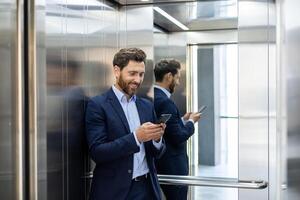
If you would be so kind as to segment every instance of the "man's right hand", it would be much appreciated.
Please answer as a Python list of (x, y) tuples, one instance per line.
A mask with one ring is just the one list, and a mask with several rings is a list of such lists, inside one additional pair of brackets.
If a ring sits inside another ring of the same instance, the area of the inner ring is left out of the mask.
[(198, 121), (200, 119), (201, 113), (197, 112), (193, 113), (191, 113), (189, 119), (191, 119), (195, 122), (194, 123)]
[(136, 136), (139, 142), (146, 142), (152, 140), (156, 140), (162, 136), (164, 132), (165, 126), (164, 126), (161, 124), (154, 124), (150, 122), (146, 122), (136, 129)]

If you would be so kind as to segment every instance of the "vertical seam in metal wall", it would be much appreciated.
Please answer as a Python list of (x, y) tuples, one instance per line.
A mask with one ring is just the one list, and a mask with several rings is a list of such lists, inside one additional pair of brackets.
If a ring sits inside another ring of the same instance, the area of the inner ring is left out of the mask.
[[(271, 121), (270, 116), (270, 6), (270, 0), (268, 0), (267, 3), (267, 55), (268, 57), (267, 62), (268, 76), (267, 80), (268, 80), (267, 86), (268, 90), (268, 127), (268, 141), (267, 139), (268, 145), (268, 150), (267, 148), (268, 154), (268, 181), (270, 184), (270, 119)], [(270, 196), (270, 187), (268, 187), (268, 200)]]
[(283, 117), (282, 112), (282, 95), (282, 79), (280, 75), (278, 74), (282, 74), (281, 65), (281, 2), (275, 0), (276, 28), (276, 82), (276, 134), (276, 166), (277, 164), (276, 171), (276, 185), (275, 189), (276, 193), (276, 200), (280, 200), (282, 197), (281, 187), (282, 181), (281, 172), (283, 168), (283, 166), (281, 160), (281, 155), (282, 138), (281, 138), (283, 133), (282, 124)]
[(27, 25), (26, 23), (28, 33), (27, 34), (27, 54), (28, 60), (27, 64), (28, 70), (28, 104), (29, 108), (28, 112), (29, 122), (29, 164), (28, 168), (29, 172), (29, 200), (37, 200), (38, 193), (37, 186), (37, 92), (36, 85), (37, 87), (36, 80), (37, 76), (36, 75), (36, 32), (35, 27), (36, 29), (35, 22), (35, 0), (26, 1), (27, 7)]
[[(239, 165), (240, 167), (239, 159), (240, 153), (239, 149), (240, 151), (240, 61), (240, 56), (239, 58), (240, 53), (239, 49), (240, 45), (239, 40), (239, 23), (240, 19), (239, 16), (239, 12), (240, 0), (237, 0), (237, 16), (238, 20), (237, 25), (237, 64), (238, 62), (237, 71), (237, 91), (238, 111), (238, 125), (237, 130), (238, 128), (237, 139), (238, 142), (237, 147), (237, 152), (238, 166), (237, 171), (238, 177), (237, 177), (239, 181), (240, 170)], [(240, 194), (240, 189), (237, 189), (237, 198), (239, 199)]]

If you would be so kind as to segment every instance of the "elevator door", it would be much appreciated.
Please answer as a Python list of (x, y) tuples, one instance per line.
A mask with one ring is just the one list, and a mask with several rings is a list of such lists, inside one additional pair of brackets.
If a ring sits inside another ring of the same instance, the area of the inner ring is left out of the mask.
[[(189, 154), (191, 175), (203, 177), (219, 178), (238, 179), (238, 147), (239, 117), (238, 110), (239, 106), (238, 101), (238, 45), (235, 43), (223, 44), (190, 45), (188, 49), (189, 51), (190, 65), (188, 70), (191, 84), (187, 84), (191, 95), (187, 98), (188, 106), (192, 111), (197, 110), (204, 105), (208, 108), (202, 112), (200, 122), (195, 124), (195, 133), (190, 142)], [(217, 188), (195, 187), (190, 187), (190, 199), (227, 199), (238, 200), (238, 189), (234, 188)]]

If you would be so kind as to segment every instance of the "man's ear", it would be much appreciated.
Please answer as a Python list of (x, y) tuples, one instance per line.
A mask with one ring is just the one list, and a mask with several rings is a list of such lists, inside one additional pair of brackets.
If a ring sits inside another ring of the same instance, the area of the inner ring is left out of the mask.
[(118, 79), (120, 77), (120, 73), (121, 73), (120, 67), (119, 67), (116, 65), (115, 65), (113, 70), (116, 78)]
[(168, 83), (171, 79), (171, 75), (172, 77), (171, 72), (168, 73), (166, 73), (163, 77), (162, 83), (163, 82)]
[(173, 76), (171, 72), (170, 72), (166, 74), (166, 78), (168, 82), (172, 80)]

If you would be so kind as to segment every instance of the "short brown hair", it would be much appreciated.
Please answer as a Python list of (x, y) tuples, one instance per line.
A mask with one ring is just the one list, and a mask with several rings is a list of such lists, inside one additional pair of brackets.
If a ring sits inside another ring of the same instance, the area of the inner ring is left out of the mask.
[(177, 74), (181, 67), (180, 62), (174, 59), (162, 59), (155, 65), (154, 72), (155, 78), (157, 82), (162, 82), (165, 75), (166, 74), (170, 72), (174, 77)]
[(130, 60), (133, 61), (140, 62), (144, 62), (146, 65), (146, 55), (144, 51), (138, 48), (124, 48), (115, 54), (113, 61), (113, 66), (118, 66), (121, 70), (126, 66), (127, 66)]

